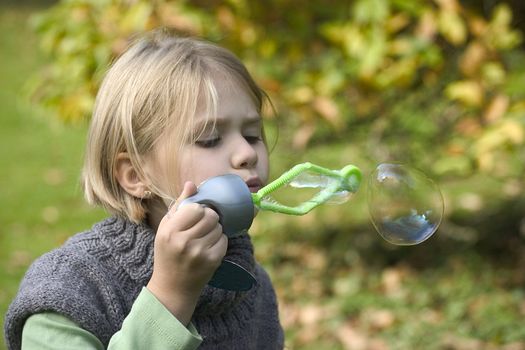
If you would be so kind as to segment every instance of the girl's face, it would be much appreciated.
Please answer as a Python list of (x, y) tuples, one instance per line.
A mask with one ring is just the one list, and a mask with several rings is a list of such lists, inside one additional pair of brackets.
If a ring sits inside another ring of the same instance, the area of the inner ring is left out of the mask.
[(218, 96), (217, 114), (215, 122), (209, 120), (202, 133), (202, 125), (206, 124), (207, 116), (203, 112), (197, 113), (194, 133), (197, 138), (196, 143), (184, 145), (180, 157), (180, 172), (178, 188), (182, 188), (185, 181), (191, 181), (198, 185), (210, 177), (227, 174), (234, 174), (240, 176), (246, 183), (252, 192), (258, 191), (268, 180), (269, 165), (267, 149), (263, 139), (262, 129), (263, 125), (261, 117), (251, 97), (245, 89), (237, 83), (226, 79), (220, 79), (219, 77), (214, 80)]

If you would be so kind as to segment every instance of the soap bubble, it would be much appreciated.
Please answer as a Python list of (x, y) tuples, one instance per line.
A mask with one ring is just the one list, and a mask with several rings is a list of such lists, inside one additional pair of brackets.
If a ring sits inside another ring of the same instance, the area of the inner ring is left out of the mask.
[[(292, 179), (288, 184), (289, 186), (302, 189), (307, 188), (315, 189), (326, 190), (334, 186), (340, 186), (341, 180), (337, 178), (331, 177), (326, 175), (313, 173), (307, 171), (302, 173), (301, 173)], [(326, 202), (328, 204), (332, 204), (336, 205), (346, 203), (350, 198), (352, 194), (350, 191), (342, 190), (337, 192), (332, 193), (330, 197)]]
[(421, 243), (433, 235), (439, 226), (443, 216), (444, 204), (442, 195), (438, 187), (433, 181), (420, 171), (401, 164), (381, 163), (370, 175), (368, 181), (368, 205), (372, 223), (380, 235), (390, 243), (398, 245), (413, 245)]

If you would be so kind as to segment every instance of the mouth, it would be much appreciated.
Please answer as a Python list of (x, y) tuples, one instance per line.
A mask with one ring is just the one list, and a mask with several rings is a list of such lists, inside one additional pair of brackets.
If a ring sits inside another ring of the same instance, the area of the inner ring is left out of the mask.
[(249, 179), (245, 182), (249, 189), (251, 193), (254, 193), (258, 191), (263, 187), (263, 183), (262, 182), (258, 177), (254, 177)]

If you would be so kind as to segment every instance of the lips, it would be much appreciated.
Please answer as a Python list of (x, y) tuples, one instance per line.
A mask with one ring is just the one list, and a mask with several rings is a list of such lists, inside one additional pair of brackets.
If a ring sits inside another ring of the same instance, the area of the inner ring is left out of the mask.
[(257, 177), (253, 178), (248, 179), (246, 182), (245, 182), (249, 189), (251, 193), (254, 193), (260, 190), (263, 186), (263, 184), (261, 180)]

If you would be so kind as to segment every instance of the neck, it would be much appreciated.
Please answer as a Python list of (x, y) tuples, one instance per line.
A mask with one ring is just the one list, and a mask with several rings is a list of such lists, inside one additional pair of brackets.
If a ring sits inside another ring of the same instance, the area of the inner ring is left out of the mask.
[(148, 225), (152, 228), (154, 232), (156, 232), (161, 221), (169, 209), (162, 199), (156, 197), (148, 200), (148, 210), (147, 219)]

